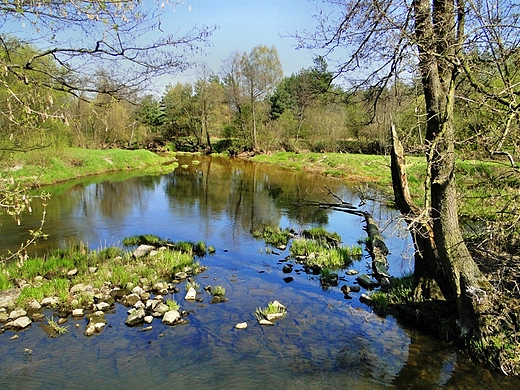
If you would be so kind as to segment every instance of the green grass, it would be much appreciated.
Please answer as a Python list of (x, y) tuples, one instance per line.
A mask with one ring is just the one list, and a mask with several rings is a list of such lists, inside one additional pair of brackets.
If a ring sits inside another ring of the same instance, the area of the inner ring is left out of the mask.
[(165, 303), (168, 306), (169, 310), (178, 310), (180, 309), (180, 305), (177, 301), (173, 300), (166, 300)]
[(211, 293), (213, 296), (217, 296), (221, 297), (225, 296), (226, 292), (225, 288), (222, 286), (218, 285), (214, 287), (213, 287), (211, 291)]
[(185, 290), (187, 291), (191, 289), (192, 288), (197, 291), (200, 289), (200, 284), (196, 282), (187, 281), (185, 285)]
[(325, 228), (319, 227), (314, 227), (316, 228), (307, 229), (302, 232), (302, 236), (307, 239), (313, 240), (323, 245), (339, 246), (341, 239), (340, 235), (334, 232), (328, 232)]
[[(518, 194), (517, 190), (520, 185), (520, 175), (513, 172), (507, 165), (493, 161), (464, 160), (459, 158), (456, 162), (456, 179), (460, 197), (459, 206), (460, 215), (473, 219), (483, 218), (493, 220), (502, 217), (496, 212), (507, 206), (518, 202)], [(347, 180), (362, 183), (372, 183), (392, 200), (393, 194), (389, 156), (369, 155), (342, 153), (305, 153), (280, 152), (267, 155), (258, 155), (252, 158), (253, 161), (278, 165), (292, 169), (309, 171), (327, 175), (327, 174)], [(426, 176), (427, 163), (424, 157), (406, 156), (408, 181), (412, 197), (419, 207), (424, 205), (424, 180)]]
[[(20, 266), (16, 263), (0, 264), (0, 291), (8, 289), (14, 286), (17, 279), (24, 279), (31, 285), (23, 289), (16, 304), (25, 307), (29, 301), (34, 299), (40, 302), (45, 297), (58, 297), (60, 306), (66, 308), (81, 307), (82, 303), (91, 301), (91, 297), (78, 295), (74, 296), (69, 292), (71, 286), (81, 283), (88, 284), (98, 288), (108, 281), (120, 287), (126, 287), (128, 283), (138, 285), (143, 279), (151, 283), (172, 278), (175, 273), (189, 269), (194, 273), (198, 272), (200, 266), (190, 254), (171, 249), (159, 250), (155, 256), (145, 256), (137, 261), (131, 256), (131, 252), (125, 251), (120, 248), (105, 248), (99, 251), (89, 251), (83, 243), (72, 243), (69, 248), (50, 251), (48, 255), (43, 258), (31, 258), (27, 260)], [(72, 277), (66, 275), (72, 269), (77, 269), (77, 274)], [(98, 270), (93, 274), (89, 270), (89, 266), (95, 266)], [(45, 277), (36, 282), (36, 277)], [(199, 244), (199, 248), (206, 246)]]
[(255, 310), (254, 314), (258, 321), (262, 320), (263, 319), (267, 319), (267, 318), (269, 314), (281, 314), (282, 316), (286, 315), (287, 311), (285, 307), (282, 307), (278, 305), (275, 305), (274, 302), (269, 302), (267, 307), (261, 308), (260, 307)]
[(47, 317), (47, 321), (48, 323), (53, 329), (57, 334), (63, 334), (67, 333), (68, 329), (67, 330), (68, 326), (59, 325), (56, 321), (49, 317)]
[(271, 227), (267, 226), (260, 230), (256, 230), (252, 232), (253, 237), (258, 238), (262, 238), (267, 245), (271, 245), (275, 247), (279, 247), (283, 245), (287, 245), (289, 241), (293, 236), (289, 229), (282, 229), (278, 227)]
[(319, 240), (317, 241), (312, 239), (300, 238), (292, 241), (290, 249), (291, 256), (299, 259), (307, 265), (318, 265), (322, 268), (339, 269), (346, 267), (355, 259), (361, 258), (362, 248), (357, 245), (351, 246), (333, 247)]
[(15, 180), (31, 185), (36, 181), (41, 185), (50, 184), (87, 176), (116, 171), (141, 170), (155, 171), (158, 173), (171, 171), (177, 165), (165, 163), (172, 161), (171, 157), (161, 157), (149, 151), (143, 150), (137, 150), (133, 151), (117, 149), (98, 150), (75, 148), (68, 148), (61, 150), (50, 149), (16, 154), (13, 155), (11, 165), (23, 167), (11, 173)]
[(38, 286), (30, 286), (22, 289), (20, 294), (16, 302), (16, 304), (24, 308), (28, 302), (34, 300), (40, 301), (46, 297), (60, 297), (60, 302), (63, 301), (63, 297), (69, 297), (70, 280), (63, 278), (58, 278), (51, 280), (45, 280)]

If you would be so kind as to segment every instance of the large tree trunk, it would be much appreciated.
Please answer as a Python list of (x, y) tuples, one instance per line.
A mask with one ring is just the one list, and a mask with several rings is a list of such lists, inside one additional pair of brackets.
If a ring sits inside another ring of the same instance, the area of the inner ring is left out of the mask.
[[(454, 0), (433, 0), (433, 8), (428, 0), (414, 0), (413, 5), (416, 22), (415, 29), (419, 54), (419, 66), (422, 78), (427, 114), (427, 127), (426, 140), (428, 169), (426, 205), (428, 235), (433, 234), (433, 242), (426, 245), (425, 250), (434, 252), (431, 258), (438, 258), (457, 305), (461, 334), (480, 337), (479, 314), (486, 309), (491, 285), (481, 273), (471, 256), (464, 242), (458, 219), (457, 196), (455, 180), (455, 168), (453, 116), (455, 81), (458, 73), (451, 60), (459, 47), (457, 41), (463, 29), (463, 12), (455, 13)], [(435, 275), (431, 275), (431, 279), (435, 279)]]

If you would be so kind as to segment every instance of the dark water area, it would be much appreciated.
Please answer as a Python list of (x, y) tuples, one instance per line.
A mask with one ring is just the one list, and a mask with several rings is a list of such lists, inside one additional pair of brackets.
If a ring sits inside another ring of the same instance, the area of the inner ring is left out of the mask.
[[(124, 324), (127, 308), (119, 305), (107, 316), (108, 327), (90, 338), (83, 335), (86, 319), (69, 319), (67, 334), (52, 339), (36, 324), (18, 333), (19, 339), (9, 340), (15, 332), (7, 331), (0, 336), (0, 389), (115, 389), (132, 387), (185, 389), (255, 389), (269, 387), (284, 389), (338, 389), (350, 387), (362, 389), (492, 389), (517, 388), (520, 382), (498, 375), (471, 363), (452, 347), (415, 329), (405, 327), (391, 316), (381, 317), (359, 301), (359, 294), (352, 294), (353, 299), (345, 299), (339, 286), (353, 283), (356, 277), (339, 272), (345, 282), (323, 291), (317, 278), (294, 269), (291, 282), (284, 281), (283, 264), (288, 251), (273, 253), (251, 236), (250, 231), (267, 226), (291, 227), (297, 231), (310, 227), (321, 226), (340, 234), (344, 244), (352, 245), (366, 236), (361, 217), (334, 211), (298, 205), (298, 199), (319, 199), (327, 187), (344, 200), (356, 205), (361, 204), (354, 188), (343, 181), (225, 158), (181, 157), (179, 167), (172, 173), (160, 176), (111, 175), (52, 187), (45, 226), (49, 239), (31, 250), (41, 256), (50, 248), (66, 245), (72, 239), (87, 242), (92, 249), (118, 245), (124, 237), (141, 234), (153, 234), (173, 240), (203, 241), (216, 248), (216, 254), (198, 260), (209, 269), (195, 278), (200, 285), (222, 285), (226, 290), (227, 303), (209, 304), (209, 295), (202, 295), (203, 303), (183, 301), (183, 292), (171, 296), (189, 311), (188, 324), (169, 327), (154, 319), (152, 331), (139, 332), (139, 327), (128, 327)], [(390, 272), (397, 276), (412, 271), (412, 244), (395, 213), (375, 201), (367, 201), (361, 208), (372, 213), (380, 225), (390, 251)], [(16, 228), (7, 217), (2, 219), (0, 246), (3, 252), (16, 249), (28, 229), (38, 225), (42, 208), (35, 203), (33, 216), (24, 217), (22, 226)], [(273, 326), (263, 327), (257, 324), (253, 312), (276, 298), (288, 308), (288, 314)], [(368, 261), (366, 257), (348, 267), (365, 273)], [(240, 322), (248, 322), (248, 328), (240, 331), (233, 327)], [(33, 351), (31, 355), (24, 354), (25, 347)]]

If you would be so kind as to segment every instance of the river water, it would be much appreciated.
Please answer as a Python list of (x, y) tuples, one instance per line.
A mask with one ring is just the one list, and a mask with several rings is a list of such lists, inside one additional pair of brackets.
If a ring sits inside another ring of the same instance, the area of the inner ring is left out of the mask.
[[(493, 389), (518, 388), (519, 382), (474, 365), (452, 347), (417, 330), (402, 326), (392, 316), (380, 317), (359, 301), (359, 294), (352, 294), (353, 299), (345, 299), (339, 287), (343, 284), (353, 284), (355, 277), (339, 272), (344, 281), (338, 287), (322, 290), (318, 279), (297, 270), (288, 275), (281, 272), (286, 251), (271, 252), (263, 242), (253, 238), (249, 232), (267, 226), (289, 227), (299, 231), (310, 227), (321, 226), (340, 234), (344, 244), (352, 245), (366, 236), (361, 217), (340, 212), (298, 205), (300, 199), (322, 199), (328, 188), (344, 200), (372, 213), (380, 225), (390, 251), (390, 272), (397, 276), (412, 271), (411, 242), (395, 213), (374, 200), (361, 203), (355, 188), (346, 182), (233, 159), (181, 156), (175, 172), (159, 176), (138, 176), (136, 172), (91, 178), (48, 188), (52, 196), (47, 208), (45, 228), (49, 239), (31, 248), (32, 253), (43, 255), (49, 248), (66, 245), (72, 240), (81, 240), (94, 249), (118, 245), (124, 237), (141, 234), (153, 234), (176, 241), (203, 241), (216, 248), (216, 254), (199, 259), (208, 269), (196, 279), (201, 286), (218, 284), (226, 288), (227, 303), (209, 304), (209, 295), (200, 303), (183, 301), (182, 294), (172, 296), (189, 312), (188, 324), (168, 327), (154, 321), (152, 331), (141, 332), (124, 324), (127, 309), (118, 305), (107, 317), (109, 326), (99, 334), (88, 338), (83, 335), (86, 319), (70, 319), (67, 334), (52, 339), (35, 323), (14, 341), (10, 330), (0, 336), (0, 389), (115, 389), (132, 387), (186, 389), (255, 389), (272, 387), (282, 389), (338, 389), (350, 387), (362, 389)], [(35, 202), (33, 215), (25, 217), (21, 227), (15, 227), (9, 219), (2, 218), (0, 245), (3, 252), (16, 249), (28, 228), (37, 227), (42, 207)], [(276, 299), (287, 307), (288, 315), (273, 326), (263, 327), (257, 324), (253, 312)], [(367, 271), (368, 258), (364, 258), (348, 267), (363, 272)], [(248, 329), (238, 330), (233, 327), (240, 322), (248, 322)], [(32, 354), (24, 354), (25, 348), (32, 349)]]

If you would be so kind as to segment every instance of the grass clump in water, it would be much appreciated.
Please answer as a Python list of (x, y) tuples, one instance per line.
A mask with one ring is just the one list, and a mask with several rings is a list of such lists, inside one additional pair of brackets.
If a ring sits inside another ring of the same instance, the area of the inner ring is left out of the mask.
[(58, 334), (63, 334), (67, 333), (68, 329), (68, 326), (59, 325), (55, 320), (49, 317), (47, 317), (48, 325)]
[(191, 289), (192, 288), (197, 291), (200, 289), (200, 284), (196, 282), (188, 281), (187, 283), (186, 281), (185, 290), (187, 291)]
[(218, 285), (214, 287), (213, 287), (211, 291), (212, 296), (216, 296), (221, 297), (225, 296), (226, 292), (225, 288), (223, 286)]
[(161, 246), (167, 243), (159, 237), (154, 235), (138, 235), (136, 236), (132, 236), (124, 238), (122, 242), (123, 246), (133, 246), (144, 245)]
[(359, 259), (362, 254), (362, 249), (359, 245), (349, 246), (334, 246), (332, 247), (321, 239), (315, 240), (313, 239), (301, 238), (293, 241), (290, 250), (291, 255), (303, 263), (309, 266), (313, 265), (317, 265), (323, 268), (338, 269), (346, 267), (355, 259)]
[(275, 319), (281, 318), (285, 316), (288, 310), (281, 304), (277, 301), (272, 301), (274, 302), (269, 302), (267, 307), (263, 308), (257, 308), (254, 313), (255, 316), (258, 321), (265, 320), (271, 321)]
[(314, 227), (316, 228), (307, 229), (302, 232), (302, 236), (307, 239), (316, 241), (321, 244), (325, 246), (329, 246), (336, 247), (341, 243), (341, 239), (340, 235), (334, 232), (329, 232), (325, 229), (321, 227)]
[(178, 311), (180, 309), (180, 305), (177, 301), (173, 300), (166, 300), (165, 303), (171, 311), (176, 310)]
[(274, 227), (265, 227), (261, 230), (256, 230), (252, 232), (253, 237), (258, 238), (263, 238), (267, 245), (271, 245), (275, 247), (279, 247), (286, 246), (293, 235), (289, 229), (282, 229), (278, 227), (272, 228)]

